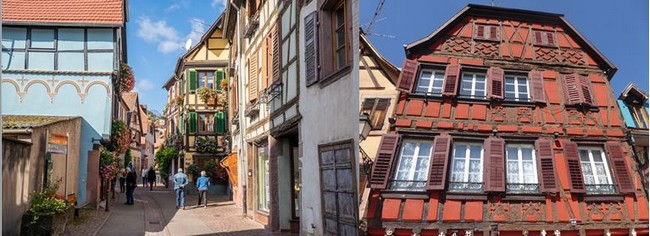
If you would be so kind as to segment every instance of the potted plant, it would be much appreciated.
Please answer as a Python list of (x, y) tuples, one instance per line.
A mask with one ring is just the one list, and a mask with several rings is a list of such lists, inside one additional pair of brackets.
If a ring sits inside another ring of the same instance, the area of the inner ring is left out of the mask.
[(208, 138), (201, 137), (197, 137), (195, 144), (196, 150), (197, 152), (202, 153), (216, 153), (217, 151), (217, 142)]
[(202, 99), (202, 101), (211, 105), (215, 104), (216, 98), (217, 100), (218, 93), (215, 89), (211, 89), (206, 87), (204, 87), (197, 89), (197, 91), (198, 96)]
[(229, 80), (227, 79), (222, 79), (220, 82), (220, 86), (221, 90), (226, 91), (228, 90)]
[(54, 233), (56, 225), (55, 224), (55, 218), (61, 218), (60, 215), (66, 212), (68, 207), (63, 199), (57, 199), (55, 196), (58, 188), (58, 184), (47, 186), (41, 191), (34, 194), (29, 208), (23, 217), (21, 234), (26, 235), (50, 235)]
[(129, 65), (125, 63), (121, 63), (120, 68), (120, 91), (123, 92), (130, 92), (135, 86), (135, 80), (132, 69)]
[(184, 101), (183, 97), (179, 96), (175, 98), (174, 101), (176, 106), (181, 107), (183, 105)]

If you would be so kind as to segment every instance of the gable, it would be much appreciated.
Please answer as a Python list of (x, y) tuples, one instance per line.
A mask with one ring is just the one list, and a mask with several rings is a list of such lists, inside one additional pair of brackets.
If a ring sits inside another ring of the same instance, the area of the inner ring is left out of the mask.
[(542, 63), (557, 66), (586, 67), (597, 68), (606, 72), (609, 79), (615, 73), (616, 69), (606, 58), (564, 19), (562, 15), (529, 11), (473, 5), (469, 5), (432, 34), (405, 47), (406, 53), (410, 59), (420, 57), (433, 56), (437, 54), (447, 55), (451, 54), (490, 59), (537, 64)]

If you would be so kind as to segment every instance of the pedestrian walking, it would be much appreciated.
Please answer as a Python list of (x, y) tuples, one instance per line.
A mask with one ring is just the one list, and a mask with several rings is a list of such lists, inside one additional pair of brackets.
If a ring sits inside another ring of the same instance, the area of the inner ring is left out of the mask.
[(121, 169), (119, 173), (120, 191), (122, 193), (124, 193), (126, 189), (125, 187), (126, 175), (125, 169)]
[(148, 172), (148, 169), (147, 169), (143, 167), (141, 171), (142, 183), (143, 187), (145, 187), (146, 189), (147, 176), (146, 176)]
[(137, 178), (135, 173), (129, 168), (127, 168), (126, 183), (126, 191), (127, 201), (125, 204), (129, 205), (133, 205), (134, 204), (134, 200), (133, 195), (134, 191), (137, 186)]
[(207, 209), (207, 194), (208, 188), (210, 185), (209, 179), (210, 178), (206, 177), (206, 173), (205, 171), (201, 171), (201, 177), (198, 178), (196, 183), (199, 194), (198, 200), (198, 204), (196, 205), (200, 206), (203, 199), (204, 203), (203, 207)]
[(154, 185), (156, 178), (156, 174), (154, 169), (152, 168), (154, 167), (150, 167), (147, 173), (147, 179), (149, 183), (150, 189), (151, 192), (152, 190), (152, 189)]
[(177, 209), (181, 208), (185, 211), (185, 205), (184, 207), (185, 199), (185, 185), (187, 185), (189, 181), (187, 175), (183, 173), (183, 169), (179, 168), (177, 173), (173, 176), (174, 185), (174, 189), (176, 193), (176, 207)]

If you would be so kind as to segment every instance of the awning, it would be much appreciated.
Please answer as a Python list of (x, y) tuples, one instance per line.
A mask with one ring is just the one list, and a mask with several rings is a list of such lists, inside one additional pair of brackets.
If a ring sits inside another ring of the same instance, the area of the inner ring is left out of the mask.
[(238, 186), (237, 163), (238, 165), (237, 158), (237, 153), (231, 153), (219, 163), (224, 168), (225, 168), (228, 174), (232, 186)]

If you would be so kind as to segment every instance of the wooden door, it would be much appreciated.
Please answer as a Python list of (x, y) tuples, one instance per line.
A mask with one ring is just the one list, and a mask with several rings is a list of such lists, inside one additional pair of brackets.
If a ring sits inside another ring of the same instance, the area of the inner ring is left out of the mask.
[(321, 188), (323, 199), (324, 231), (324, 235), (358, 235), (357, 222), (358, 208), (356, 188), (355, 165), (352, 143), (342, 143), (344, 144), (329, 145), (324, 147), (320, 146), (321, 184)]

